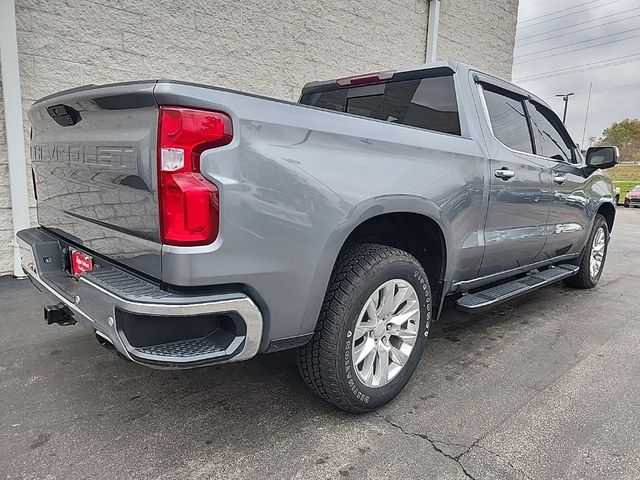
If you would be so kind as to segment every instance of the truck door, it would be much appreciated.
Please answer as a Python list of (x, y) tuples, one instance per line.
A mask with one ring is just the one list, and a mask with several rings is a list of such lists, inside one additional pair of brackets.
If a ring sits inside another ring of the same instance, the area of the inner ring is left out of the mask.
[(478, 84), (484, 111), (480, 115), (485, 117), (488, 127), (487, 144), (489, 155), (489, 168), (490, 188), (485, 229), (485, 251), (479, 276), (487, 276), (532, 264), (543, 249), (546, 238), (546, 224), (552, 197), (552, 173), (548, 160), (535, 157), (529, 121), (526, 113), (525, 96), (506, 88), (484, 82)]
[(533, 132), (536, 153), (542, 161), (547, 161), (552, 171), (553, 199), (551, 203), (548, 220), (547, 239), (540, 258), (542, 260), (579, 252), (590, 229), (591, 221), (588, 215), (589, 196), (585, 190), (587, 183), (581, 164), (581, 157), (561, 121), (550, 109), (535, 101), (527, 101), (527, 107)]

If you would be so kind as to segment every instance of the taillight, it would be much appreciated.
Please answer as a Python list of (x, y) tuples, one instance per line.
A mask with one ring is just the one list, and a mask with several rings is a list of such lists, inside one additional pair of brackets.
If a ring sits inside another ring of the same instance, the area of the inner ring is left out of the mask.
[(177, 107), (160, 107), (158, 134), (159, 202), (161, 239), (163, 243), (182, 246), (204, 245), (213, 242), (217, 238), (219, 226), (219, 193), (216, 186), (202, 177), (200, 173), (200, 155), (204, 150), (230, 143), (233, 137), (231, 119), (224, 113)]

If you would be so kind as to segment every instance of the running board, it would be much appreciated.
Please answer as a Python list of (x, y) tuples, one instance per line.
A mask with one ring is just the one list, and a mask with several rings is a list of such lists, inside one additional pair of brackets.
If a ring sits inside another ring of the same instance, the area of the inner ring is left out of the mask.
[(505, 283), (471, 294), (464, 295), (457, 300), (456, 305), (460, 310), (470, 313), (481, 313), (499, 304), (513, 299), (576, 274), (580, 267), (567, 264), (563, 264), (546, 269), (509, 282)]

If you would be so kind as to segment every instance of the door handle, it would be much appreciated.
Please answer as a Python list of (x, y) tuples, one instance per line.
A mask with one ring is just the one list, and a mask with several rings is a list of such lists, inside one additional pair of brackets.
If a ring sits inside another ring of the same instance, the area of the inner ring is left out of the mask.
[(514, 177), (515, 177), (515, 172), (507, 169), (499, 169), (494, 172), (495, 177), (499, 178), (506, 181)]
[(554, 176), (554, 178), (553, 179), (555, 183), (561, 185), (565, 183), (567, 179), (565, 176), (559, 175), (558, 176)]

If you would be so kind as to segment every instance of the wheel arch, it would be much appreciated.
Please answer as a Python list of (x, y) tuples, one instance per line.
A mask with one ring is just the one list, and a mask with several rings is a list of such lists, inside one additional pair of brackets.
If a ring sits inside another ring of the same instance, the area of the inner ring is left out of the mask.
[(616, 210), (613, 204), (608, 202), (604, 202), (597, 208), (596, 214), (602, 215), (606, 220), (609, 233), (613, 230), (616, 212)]
[[(314, 293), (312, 301), (308, 304), (305, 320), (313, 322), (313, 329), (329, 284), (331, 274), (341, 251), (355, 241), (366, 241), (385, 244), (406, 250), (417, 258), (425, 270), (432, 285), (433, 316), (435, 320), (439, 315), (446, 292), (447, 278), (450, 274), (447, 267), (452, 265), (448, 224), (442, 217), (440, 207), (433, 202), (424, 198), (403, 195), (372, 199), (354, 207), (333, 232), (322, 256), (323, 260), (319, 266), (315, 276), (313, 289)], [(426, 234), (429, 254), (435, 247), (438, 257), (437, 266), (427, 261), (427, 252), (419, 249), (420, 234)], [(411, 237), (409, 246), (403, 245), (401, 240), (406, 233)], [(414, 235), (412, 226), (417, 223), (420, 232)], [(376, 227), (387, 224), (374, 235)], [(396, 236), (389, 235), (392, 231)]]

